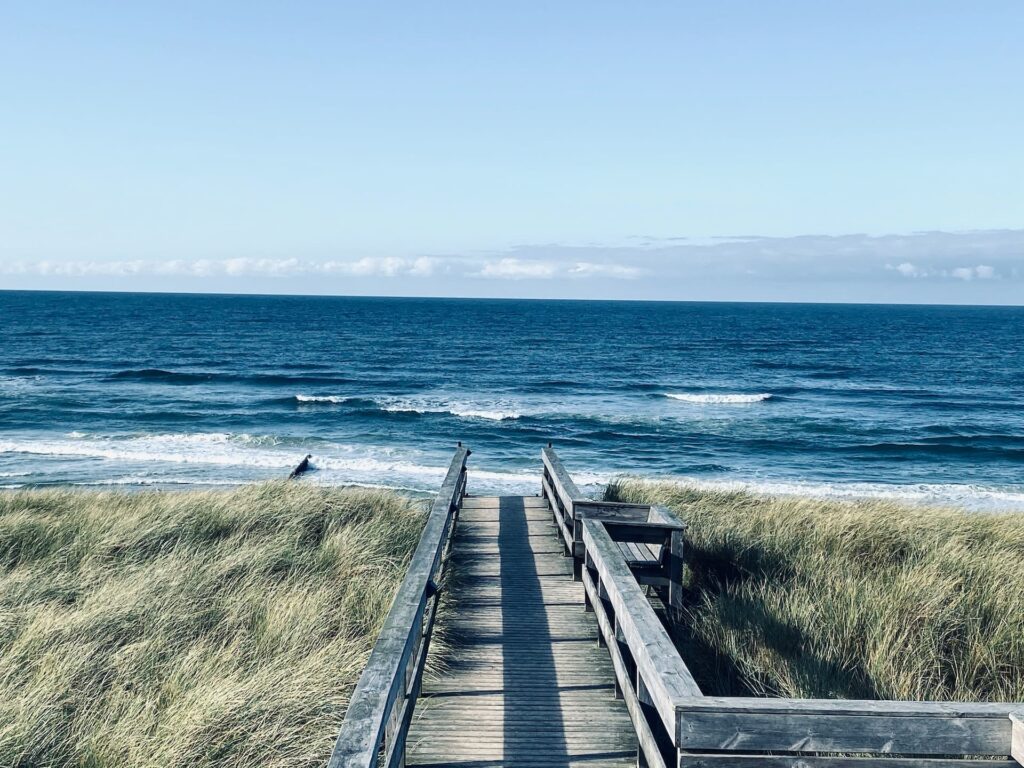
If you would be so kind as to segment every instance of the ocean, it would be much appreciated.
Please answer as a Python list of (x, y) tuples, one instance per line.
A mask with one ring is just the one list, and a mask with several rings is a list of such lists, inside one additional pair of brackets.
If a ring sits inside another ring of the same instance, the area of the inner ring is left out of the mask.
[(541, 447), (551, 440), (578, 484), (593, 491), (612, 478), (629, 475), (685, 481), (707, 486), (843, 497), (886, 496), (913, 502), (958, 504), (975, 509), (1024, 509), (1024, 308), (992, 307), (611, 302), (134, 294), (0, 292), (0, 486), (176, 487), (226, 485), (283, 477), (308, 452), (314, 456), (307, 482), (384, 486), (429, 493), (440, 483), (457, 440), (472, 447), (470, 492), (537, 492)]

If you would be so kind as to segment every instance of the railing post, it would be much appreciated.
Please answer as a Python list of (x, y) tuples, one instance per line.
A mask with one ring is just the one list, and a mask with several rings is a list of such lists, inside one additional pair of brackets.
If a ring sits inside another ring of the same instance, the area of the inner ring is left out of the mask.
[(668, 547), (668, 582), (669, 610), (672, 621), (678, 623), (681, 619), (683, 604), (684, 543), (683, 531), (679, 530), (672, 530)]
[(383, 746), (388, 767), (404, 766), (407, 730), (413, 714), (430, 640), (436, 605), (436, 586), (440, 581), (455, 522), (455, 517), (465, 490), (466, 473), (465, 464), (470, 452), (460, 444), (429, 513), (418, 544), (370, 656), (353, 693), (327, 768), (377, 768)]
[[(635, 690), (642, 715), (649, 723), (650, 719), (648, 716), (649, 711), (653, 708), (653, 703), (639, 670), (638, 668), (635, 673)], [(638, 744), (637, 751), (637, 768), (649, 768), (649, 763), (644, 752), (643, 744)]]

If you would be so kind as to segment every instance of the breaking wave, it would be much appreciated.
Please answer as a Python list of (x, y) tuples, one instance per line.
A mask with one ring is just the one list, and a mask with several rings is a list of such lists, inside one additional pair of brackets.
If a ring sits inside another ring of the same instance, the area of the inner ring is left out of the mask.
[(726, 394), (704, 393), (700, 394), (680, 393), (665, 393), (665, 397), (676, 400), (694, 404), (747, 404), (765, 401), (770, 399), (774, 396), (769, 393), (747, 394)]

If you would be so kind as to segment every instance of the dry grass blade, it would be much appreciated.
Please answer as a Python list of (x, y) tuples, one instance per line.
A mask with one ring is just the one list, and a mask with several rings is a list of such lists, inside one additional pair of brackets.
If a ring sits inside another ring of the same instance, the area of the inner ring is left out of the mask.
[(295, 483), (273, 483), (224, 492), (147, 493), (129, 494), (47, 491), (0, 494), (0, 765), (118, 768), (191, 766), (323, 766), (330, 752), (348, 700), (418, 538), (424, 518), (418, 505), (394, 494), (376, 491), (322, 489)]
[(688, 521), (689, 624), (678, 640), (705, 693), (930, 700), (1024, 701), (1024, 515), (975, 513), (959, 510), (912, 507), (874, 500), (851, 502), (764, 496), (627, 480), (608, 488), (611, 499), (668, 505)]

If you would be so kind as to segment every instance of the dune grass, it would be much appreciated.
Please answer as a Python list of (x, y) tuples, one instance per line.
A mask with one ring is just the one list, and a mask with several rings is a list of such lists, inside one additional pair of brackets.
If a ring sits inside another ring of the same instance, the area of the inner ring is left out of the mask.
[(122, 494), (61, 491), (0, 493), (0, 766), (17, 767), (137, 768), (147, 766), (323, 766), (327, 760), (350, 695), (418, 539), (424, 518), (421, 506), (396, 495), (377, 491), (322, 489), (295, 483), (270, 483), (230, 491)]
[(689, 526), (687, 620), (676, 641), (705, 694), (934, 700), (1024, 701), (1024, 515), (975, 513), (950, 509), (923, 509), (882, 501), (845, 502), (703, 490), (683, 486), (626, 480), (612, 485), (606, 494), (610, 499), (667, 505), (679, 513)]

